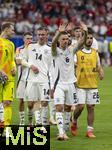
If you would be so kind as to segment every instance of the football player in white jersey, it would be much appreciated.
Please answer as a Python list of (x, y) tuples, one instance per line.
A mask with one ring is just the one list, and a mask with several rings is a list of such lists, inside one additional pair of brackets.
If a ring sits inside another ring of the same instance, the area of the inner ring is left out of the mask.
[[(28, 48), (28, 50), (26, 54), (24, 54), (24, 59), (22, 60), (22, 64), (27, 67), (31, 69), (30, 70), (28, 78), (28, 82), (26, 92), (27, 97), (28, 101), (29, 115), (29, 123), (32, 124), (33, 110), (34, 102), (35, 104), (38, 100), (41, 101), (41, 109), (39, 104), (38, 109), (36, 108), (34, 108), (35, 113), (35, 117), (36, 123), (37, 124), (47, 125), (48, 113), (48, 109), (49, 93), (49, 89), (48, 80), (49, 70), (51, 63), (51, 48), (47, 45), (48, 35), (48, 30), (46, 27), (42, 26), (37, 31), (37, 36), (38, 40), (34, 45), (34, 43), (29, 45)], [(40, 113), (40, 108), (41, 110), (41, 116)], [(42, 118), (42, 122), (41, 120)]]
[[(76, 90), (74, 84), (76, 81), (76, 79), (74, 75), (74, 54), (79, 47), (82, 47), (83, 43), (84, 43), (87, 32), (87, 28), (85, 24), (82, 23), (82, 29), (83, 35), (79, 40), (75, 46), (75, 44), (68, 47), (69, 43), (69, 39), (68, 34), (66, 31), (69, 31), (73, 29), (73, 27), (71, 23), (67, 24), (63, 23), (59, 28), (52, 42), (52, 53), (54, 61), (54, 76), (52, 77), (54, 80), (54, 84), (52, 88), (54, 91), (54, 99), (56, 110), (56, 116), (57, 124), (59, 132), (59, 136), (56, 138), (59, 140), (67, 140), (68, 138), (68, 137), (65, 132), (64, 125), (64, 120), (66, 120), (66, 115), (67, 117), (69, 123), (70, 119), (70, 116), (71, 106), (76, 103), (77, 103), (76, 92)], [(57, 42), (59, 43), (59, 47), (57, 47)], [(65, 109), (65, 114), (64, 114), (64, 107)], [(65, 117), (64, 119), (64, 116), (62, 115), (65, 115)], [(68, 116), (69, 114), (69, 118)]]
[[(72, 33), (72, 44), (76, 44), (78, 40), (82, 35), (80, 26), (76, 26), (78, 27), (75, 27)], [(98, 50), (98, 44), (97, 40), (93, 37), (93, 44), (92, 42), (91, 48), (93, 48), (97, 50)], [(91, 30), (93, 29), (89, 28), (87, 29)]]
[(72, 36), (71, 34), (72, 38), (72, 40), (71, 38), (72, 42), (71, 44), (76, 44), (77, 42), (80, 38), (82, 36), (82, 32), (80, 26), (77, 26), (77, 28), (76, 26), (72, 32)]
[(18, 78), (17, 87), (17, 91), (16, 95), (19, 100), (19, 111), (20, 123), (18, 124), (23, 125), (24, 125), (25, 122), (24, 121), (25, 116), (24, 109), (24, 97), (25, 99), (24, 95), (25, 97), (24, 93), (25, 95), (26, 81), (27, 83), (26, 78), (27, 78), (26, 76), (28, 72), (28, 69), (24, 67), (21, 65), (21, 61), (23, 56), (21, 55), (23, 55), (23, 51), (27, 51), (28, 46), (32, 41), (32, 33), (28, 32), (27, 31), (24, 35), (23, 40), (24, 42), (24, 46), (23, 44), (22, 46), (17, 48), (16, 51), (16, 63), (18, 66)]
[[(50, 94), (49, 108), (49, 121), (50, 125), (56, 125), (57, 124), (55, 118), (56, 110), (55, 112), (54, 98), (52, 94)], [(52, 69), (53, 65), (53, 60), (52, 63), (50, 70), (50, 87), (51, 89), (52, 81), (54, 80), (51, 79), (53, 71), (53, 67)], [(51, 93), (51, 90), (50, 91)]]
[[(74, 30), (72, 31), (72, 34), (71, 34), (71, 40), (72, 41), (71, 44), (77, 44), (78, 41), (82, 35), (82, 31), (81, 29), (80, 26), (76, 26), (76, 27), (74, 27)], [(75, 109), (75, 105), (72, 106), (72, 108), (71, 108), (71, 121), (73, 116), (73, 113)], [(75, 72), (75, 66), (74, 66), (74, 72)], [(75, 73), (74, 73), (75, 76)], [(76, 64), (75, 64), (76, 65)]]

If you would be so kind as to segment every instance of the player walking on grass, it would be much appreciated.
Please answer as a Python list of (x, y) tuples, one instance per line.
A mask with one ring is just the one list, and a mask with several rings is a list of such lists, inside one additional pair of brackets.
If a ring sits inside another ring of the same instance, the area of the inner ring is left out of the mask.
[(26, 76), (28, 73), (28, 68), (25, 67), (21, 65), (21, 61), (23, 56), (23, 51), (27, 51), (28, 46), (32, 41), (32, 33), (28, 32), (26, 32), (25, 34), (24, 32), (23, 42), (24, 40), (24, 45), (21, 45), (23, 46), (17, 48), (16, 51), (16, 63), (18, 66), (18, 75), (17, 90), (16, 96), (19, 100), (19, 111), (20, 123), (18, 124), (23, 125), (24, 125), (25, 121), (24, 123), (25, 116), (24, 107), (25, 91), (27, 83), (26, 78), (27, 80), (27, 76)]
[(99, 104), (100, 102), (98, 90), (98, 77), (102, 80), (104, 76), (103, 71), (100, 65), (100, 62), (98, 54), (96, 50), (92, 48), (91, 47), (93, 40), (93, 36), (91, 31), (89, 29), (86, 41), (84, 47), (76, 52), (75, 58), (76, 68), (77, 86), (77, 93), (78, 105), (75, 107), (73, 119), (71, 129), (71, 131), (74, 136), (77, 135), (77, 122), (78, 118), (82, 112), (84, 108), (84, 107), (86, 103), (87, 111), (87, 131), (86, 136), (90, 138), (95, 138), (95, 136), (93, 133), (94, 114), (94, 108), (95, 104)]
[[(51, 48), (47, 45), (48, 37), (48, 30), (44, 25), (37, 30), (37, 36), (38, 40), (35, 44), (31, 44), (28, 46), (28, 50), (26, 54), (24, 54), (24, 59), (22, 62), (23, 65), (28, 67), (30, 70), (28, 78), (28, 82), (26, 90), (28, 100), (29, 114), (29, 122), (32, 123), (33, 112), (33, 108), (34, 104), (38, 102), (38, 108), (37, 109), (37, 104), (34, 109), (36, 125), (37, 124), (47, 125), (48, 114), (48, 110), (49, 92), (49, 87), (48, 82), (49, 84), (48, 76), (49, 70), (51, 63)], [(41, 106), (40, 108), (40, 104), (39, 102), (41, 102)], [(41, 120), (42, 118), (42, 122)]]
[[(1, 104), (3, 101), (4, 111), (4, 126), (9, 125), (11, 124), (12, 112), (12, 108), (11, 104), (13, 100), (14, 84), (14, 77), (16, 73), (16, 67), (14, 59), (14, 45), (9, 39), (14, 33), (14, 25), (12, 23), (6, 22), (8, 23), (3, 23), (1, 27), (0, 44), (0, 79), (1, 77), (0, 84), (0, 100)], [(2, 115), (0, 112), (0, 116)]]
[[(55, 79), (54, 84), (53, 91), (54, 89), (54, 101), (56, 109), (56, 117), (59, 134), (60, 135), (56, 138), (59, 140), (67, 140), (68, 138), (68, 137), (65, 132), (64, 123), (65, 125), (64, 121), (65, 119), (67, 124), (68, 123), (70, 122), (70, 116), (71, 106), (75, 103), (77, 102), (76, 95), (76, 90), (74, 84), (76, 81), (74, 74), (74, 54), (79, 47), (82, 47), (83, 43), (84, 43), (87, 30), (87, 28), (83, 23), (82, 26), (82, 31), (84, 35), (82, 38), (80, 38), (76, 45), (71, 45), (69, 48), (69, 39), (68, 34), (67, 32), (72, 30), (73, 29), (73, 25), (71, 23), (67, 25), (68, 24), (63, 23), (59, 28), (52, 42), (52, 53), (54, 61), (54, 74), (55, 78), (53, 77), (51, 78)], [(57, 41), (59, 45), (59, 47), (57, 47), (57, 46)], [(65, 110), (65, 114), (64, 112)]]

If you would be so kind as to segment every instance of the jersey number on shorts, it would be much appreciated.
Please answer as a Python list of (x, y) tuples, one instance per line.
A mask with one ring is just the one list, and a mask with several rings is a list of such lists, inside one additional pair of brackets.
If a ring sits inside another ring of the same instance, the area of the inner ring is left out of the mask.
[(49, 95), (49, 90), (44, 89), (44, 95)]
[(75, 104), (78, 102), (76, 93), (73, 93), (74, 103)]
[(98, 92), (93, 92), (93, 99), (96, 99), (96, 102), (99, 102), (99, 96)]

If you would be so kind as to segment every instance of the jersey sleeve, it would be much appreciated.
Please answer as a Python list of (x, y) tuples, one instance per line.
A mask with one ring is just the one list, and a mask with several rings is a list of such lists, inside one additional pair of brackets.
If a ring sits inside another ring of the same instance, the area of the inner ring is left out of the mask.
[(78, 43), (74, 43), (76, 44), (73, 44), (69, 46), (69, 49), (74, 55), (78, 49)]
[(51, 49), (49, 49), (47, 54), (47, 58), (49, 58), (47, 62), (48, 67), (48, 71), (51, 67), (53, 57), (51, 53)]
[(12, 53), (11, 57), (12, 55), (11, 62), (11, 67), (12, 69), (16, 67), (15, 59), (13, 58), (15, 58), (14, 54), (15, 55), (14, 51), (15, 53), (15, 47), (13, 43), (12, 44)]
[(20, 52), (20, 48), (16, 48), (16, 55), (15, 53), (16, 57), (18, 57)]
[(96, 39), (94, 38), (93, 37), (93, 42), (91, 46), (91, 48), (96, 49), (98, 52), (98, 43)]
[(74, 62), (76, 65), (77, 61), (77, 55), (75, 53), (74, 58)]
[(16, 48), (15, 58), (16, 60), (21, 59), (21, 48), (17, 47), (19, 48)]
[(28, 45), (28, 48), (23, 50), (21, 54), (22, 62), (21, 61), (22, 66), (30, 68), (32, 64), (28, 62), (28, 58), (29, 56), (28, 57), (30, 48)]

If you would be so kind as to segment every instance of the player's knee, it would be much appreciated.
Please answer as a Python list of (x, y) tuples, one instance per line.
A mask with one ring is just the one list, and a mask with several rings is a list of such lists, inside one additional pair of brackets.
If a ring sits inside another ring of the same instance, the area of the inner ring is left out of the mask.
[(46, 101), (42, 101), (41, 104), (42, 107), (47, 107), (48, 106), (48, 102)]
[(20, 101), (20, 105), (24, 105), (24, 102), (22, 98)]
[(62, 112), (64, 108), (64, 106), (62, 105), (56, 105), (56, 112)]
[(69, 112), (71, 111), (71, 106), (67, 105), (64, 106), (64, 111)]
[(31, 109), (33, 109), (33, 102), (29, 102), (28, 104), (28, 108)]

